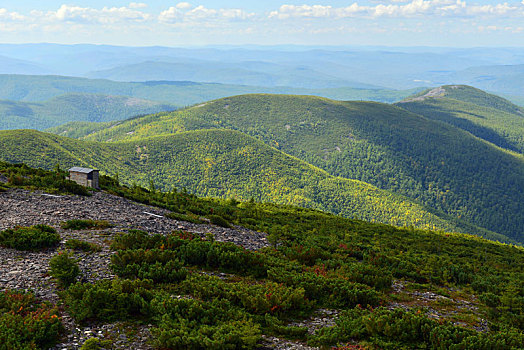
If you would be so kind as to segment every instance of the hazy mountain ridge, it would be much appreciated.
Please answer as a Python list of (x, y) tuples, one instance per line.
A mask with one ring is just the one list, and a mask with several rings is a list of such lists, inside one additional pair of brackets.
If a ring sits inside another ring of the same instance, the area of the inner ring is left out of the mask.
[[(112, 75), (116, 79), (128, 81), (135, 80), (157, 80), (170, 75), (170, 64), (190, 65), (197, 78), (198, 71), (218, 73), (217, 79), (233, 79), (237, 82), (243, 81), (253, 85), (267, 87), (282, 84), (298, 87), (312, 87), (304, 84), (314, 84), (318, 87), (335, 86), (355, 87), (378, 86), (394, 89), (402, 89), (449, 84), (468, 84), (494, 92), (523, 97), (520, 87), (520, 67), (524, 54), (520, 48), (484, 49), (480, 48), (460, 49), (453, 48), (407, 47), (333, 47), (267, 46), (237, 47), (233, 46), (190, 48), (148, 47), (122, 47), (106, 45), (77, 45), (35, 44), (15, 45), (1, 44), (0, 54), (15, 60), (20, 60), (32, 66), (26, 70), (15, 70), (22, 74), (60, 74), (80, 77), (91, 74), (102, 76)], [(214, 78), (206, 74), (198, 77), (207, 81)], [(165, 70), (153, 68), (162, 64)], [(130, 69), (134, 66), (142, 69)], [(220, 71), (229, 73), (220, 75)]]
[(74, 120), (78, 121), (101, 122), (116, 120), (163, 111), (175, 110), (177, 106), (159, 102), (131, 97), (78, 93), (71, 93), (54, 97), (44, 102), (25, 102), (0, 100), (0, 129), (14, 129), (29, 128), (42, 130), (51, 127), (60, 125)]

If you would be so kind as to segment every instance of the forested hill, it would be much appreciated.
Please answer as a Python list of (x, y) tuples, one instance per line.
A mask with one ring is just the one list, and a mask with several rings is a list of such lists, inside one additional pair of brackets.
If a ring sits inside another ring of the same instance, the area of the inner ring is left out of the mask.
[(99, 141), (138, 140), (154, 135), (166, 135), (188, 130), (215, 128), (239, 130), (285, 152), (321, 168), (335, 176), (360, 180), (409, 197), (428, 206), (478, 225), (522, 241), (524, 225), (524, 161), (522, 156), (501, 149), (455, 126), (432, 120), (392, 105), (367, 102), (343, 102), (307, 96), (261, 95), (243, 95), (213, 101), (172, 113), (148, 116), (126, 121), (114, 127), (91, 134), (86, 139)]
[(334, 177), (319, 169), (295, 158), (287, 155), (251, 137), (236, 131), (220, 130), (203, 130), (149, 138), (130, 142), (112, 143), (87, 142), (29, 130), (0, 131), (0, 146), (3, 151), (0, 159), (11, 162), (21, 162), (39, 167), (52, 168), (59, 162), (62, 167), (79, 166), (89, 166), (98, 168), (107, 173), (118, 174), (121, 180), (129, 184), (136, 183), (166, 190), (185, 188), (199, 195), (248, 200), (252, 198), (257, 200), (315, 208), (365, 220), (425, 228), (467, 232), (503, 241), (509, 241), (504, 237), (444, 215), (431, 213), (423, 207), (406, 198), (358, 181)]
[(467, 131), (476, 136), (503, 148), (524, 154), (524, 109), (498, 96), (487, 93), (469, 86), (457, 85), (451, 86), (444, 86), (428, 90), (397, 103), (398, 106), (431, 119), (445, 122)]
[(0, 100), (0, 130), (28, 128), (41, 130), (73, 121), (103, 122), (127, 118), (134, 116), (154, 113), (162, 111), (171, 111), (176, 109), (176, 105), (131, 97), (82, 93), (70, 93), (54, 97), (44, 102), (26, 102), (7, 100)]

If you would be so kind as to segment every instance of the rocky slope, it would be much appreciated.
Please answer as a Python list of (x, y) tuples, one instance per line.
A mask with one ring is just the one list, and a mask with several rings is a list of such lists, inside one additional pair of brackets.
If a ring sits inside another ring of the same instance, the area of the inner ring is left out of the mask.
[[(202, 235), (211, 233), (217, 241), (232, 242), (251, 250), (259, 249), (268, 245), (266, 234), (235, 226), (230, 229), (208, 224), (197, 224), (165, 218), (166, 210), (140, 204), (103, 192), (96, 192), (90, 197), (63, 195), (59, 196), (18, 189), (12, 189), (0, 194), (0, 231), (11, 227), (45, 224), (56, 228), (62, 238), (59, 248), (39, 251), (21, 251), (0, 247), (0, 291), (11, 289), (32, 290), (39, 299), (60, 304), (56, 284), (48, 274), (50, 258), (60, 250), (68, 239), (78, 239), (97, 244), (102, 247), (100, 252), (91, 253), (75, 252), (80, 267), (83, 282), (94, 282), (101, 279), (110, 279), (114, 277), (109, 268), (112, 252), (108, 246), (112, 237), (119, 232), (126, 232), (132, 229), (138, 229), (153, 233), (169, 233), (177, 229)], [(66, 334), (56, 349), (78, 349), (88, 338), (95, 337), (113, 340), (113, 349), (149, 349), (150, 325), (136, 326), (120, 322), (109, 324), (89, 324), (82, 327), (64, 312), (62, 320), (66, 328)], [(102, 230), (65, 230), (60, 227), (60, 223), (72, 219), (106, 220), (115, 226)], [(332, 310), (319, 310), (318, 314), (302, 322), (301, 326), (311, 327), (311, 331), (327, 325), (332, 325), (336, 312)], [(305, 345), (273, 337), (264, 337), (259, 349), (314, 349)]]

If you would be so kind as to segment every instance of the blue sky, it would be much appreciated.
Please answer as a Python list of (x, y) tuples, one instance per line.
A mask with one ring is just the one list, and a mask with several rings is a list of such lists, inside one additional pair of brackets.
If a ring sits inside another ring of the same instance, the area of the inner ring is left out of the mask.
[(401, 46), (449, 46), (460, 47), (483, 46), (524, 46), (524, 1), (403, 0), (323, 1), (288, 1), (284, 0), (248, 1), (190, 1), (186, 2), (170, 1), (65, 1), (55, 0), (38, 1), (2, 0), (0, 4), (0, 42), (9, 43), (39, 42), (108, 44), (141, 46), (152, 45), (178, 46), (259, 44), (264, 45), (288, 44), (308, 45), (378, 45)]

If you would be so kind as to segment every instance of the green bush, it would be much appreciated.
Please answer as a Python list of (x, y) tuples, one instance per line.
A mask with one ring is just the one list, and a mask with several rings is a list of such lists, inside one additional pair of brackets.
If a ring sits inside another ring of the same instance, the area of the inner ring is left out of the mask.
[(63, 229), (80, 230), (93, 229), (100, 230), (112, 227), (114, 226), (107, 221), (103, 220), (77, 219), (72, 219), (61, 223), (60, 225)]
[(230, 228), (232, 227), (230, 223), (220, 215), (208, 215), (208, 217), (211, 223), (225, 228)]
[(253, 349), (260, 338), (260, 330), (258, 325), (254, 323), (246, 313), (236, 308), (224, 299), (216, 299), (210, 302), (206, 302), (190, 299), (155, 298), (151, 303), (154, 311), (160, 321), (158, 327), (152, 330), (155, 344), (159, 348), (182, 349)]
[(395, 309), (391, 311), (385, 308), (369, 309), (362, 309), (358, 307), (341, 313), (334, 327), (323, 328), (312, 337), (311, 342), (316, 345), (327, 345), (357, 340), (363, 340), (368, 341), (380, 348), (393, 349), (402, 348), (459, 349), (485, 350), (494, 349), (516, 349), (524, 345), (524, 335), (516, 330), (502, 330), (494, 334), (480, 332), (456, 326), (451, 323), (438, 320), (430, 319), (420, 310), (405, 311), (401, 309)]
[(0, 349), (41, 349), (53, 347), (56, 343), (63, 329), (57, 308), (50, 305), (37, 302), (33, 294), (24, 292), (12, 291), (5, 291), (0, 293)]
[(173, 251), (166, 251), (159, 249), (145, 250), (139, 249), (137, 250), (121, 250), (111, 257), (111, 268), (119, 277), (126, 278), (150, 279), (157, 283), (174, 283), (186, 279), (187, 271), (176, 257)]
[(66, 241), (65, 246), (66, 248), (74, 250), (78, 250), (86, 252), (97, 252), (101, 251), (102, 247), (94, 243), (89, 242), (76, 239), (70, 239)]
[(171, 212), (166, 214), (167, 217), (176, 220), (181, 221), (192, 222), (190, 223), (201, 224), (205, 222), (199, 218), (199, 216), (192, 213), (188, 214), (177, 213), (175, 212)]
[(57, 279), (58, 283), (65, 288), (74, 283), (76, 279), (80, 273), (80, 269), (76, 261), (71, 254), (65, 251), (60, 251), (50, 259), (49, 263), (50, 267), (50, 275)]
[(18, 250), (33, 250), (47, 248), (56, 246), (60, 241), (60, 236), (53, 227), (42, 225), (36, 225), (29, 227), (20, 227), (13, 229), (9, 229), (0, 232), (0, 246), (17, 249)]
[(113, 342), (109, 340), (102, 340), (98, 338), (94, 337), (87, 339), (81, 347), (80, 350), (93, 350), (112, 349)]
[(77, 283), (71, 286), (66, 290), (62, 294), (65, 304), (68, 306), (68, 310), (75, 319), (80, 322), (88, 320), (108, 321), (127, 320), (131, 317), (141, 317), (150, 315), (149, 307), (149, 303), (153, 297), (153, 293), (150, 290), (152, 286), (152, 280), (137, 280), (133, 281), (127, 280), (116, 279), (112, 280), (105, 280), (99, 281), (93, 284), (87, 283)]
[(243, 309), (252, 314), (258, 314), (263, 315), (267, 313), (277, 314), (294, 313), (298, 313), (311, 308), (311, 303), (307, 300), (303, 289), (290, 287), (273, 282), (269, 282), (254, 284), (247, 282), (235, 282), (227, 283), (214, 276), (200, 275), (202, 276), (195, 276), (183, 282), (182, 287), (184, 291), (192, 295), (205, 300), (212, 300), (216, 298), (228, 299), (233, 304)]

